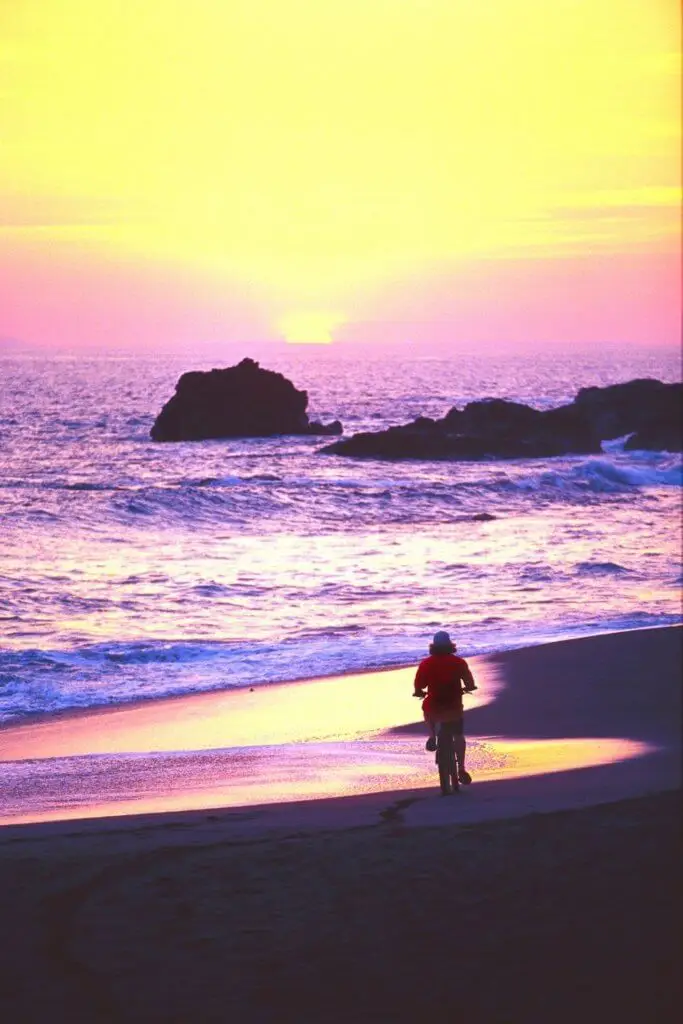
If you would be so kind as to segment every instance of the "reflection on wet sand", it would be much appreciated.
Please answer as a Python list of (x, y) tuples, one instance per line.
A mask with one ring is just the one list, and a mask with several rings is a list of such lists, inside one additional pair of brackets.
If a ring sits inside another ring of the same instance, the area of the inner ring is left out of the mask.
[[(40, 721), (0, 729), (0, 761), (93, 754), (199, 750), (279, 744), (359, 739), (422, 719), (419, 702), (411, 698), (414, 667), (259, 687), (252, 692), (242, 689), (138, 703), (114, 710), (106, 709), (46, 718)], [(469, 707), (480, 706), (492, 700), (500, 684), (496, 670), (484, 659), (471, 659), (480, 690), (467, 699)]]
[[(0, 809), (1, 824), (200, 809), (287, 804), (321, 798), (423, 790), (426, 796), (437, 788), (434, 757), (424, 750), (425, 731), (418, 702), (411, 698), (414, 667), (347, 676), (143, 703), (122, 708), (54, 717), (0, 729), (0, 756), (3, 785)], [(503, 659), (472, 658), (471, 664), (480, 689), (465, 704), (475, 710), (468, 722), (468, 766), (476, 781), (467, 795), (485, 803), (492, 784), (520, 780), (566, 780), (575, 770), (611, 766), (645, 764), (659, 744), (643, 730), (648, 718), (661, 713), (664, 699), (642, 694), (640, 664), (629, 655), (634, 681), (627, 691), (644, 702), (637, 715), (623, 720), (618, 733), (616, 710), (624, 707), (628, 672), (622, 669), (619, 699), (597, 686), (592, 672), (578, 671), (569, 657), (584, 657), (592, 667), (602, 648), (617, 649), (610, 636), (509, 654)], [(638, 638), (618, 638), (619, 645), (642, 648), (646, 657), (649, 646), (676, 641), (674, 635), (645, 631)], [(544, 671), (527, 672), (514, 685), (514, 695), (503, 683), (502, 671), (539, 660)], [(555, 684), (561, 665), (571, 668), (571, 686)]]
[[(103, 817), (171, 811), (250, 806), (410, 790), (436, 788), (434, 758), (423, 750), (422, 738), (389, 738), (373, 741), (291, 744), (191, 752), (58, 758), (8, 764), (10, 778), (0, 815), (0, 824)], [(470, 740), (468, 765), (478, 783), (546, 774), (611, 763), (643, 755), (649, 749), (645, 744), (624, 740), (606, 739), (509, 741), (497, 739)]]

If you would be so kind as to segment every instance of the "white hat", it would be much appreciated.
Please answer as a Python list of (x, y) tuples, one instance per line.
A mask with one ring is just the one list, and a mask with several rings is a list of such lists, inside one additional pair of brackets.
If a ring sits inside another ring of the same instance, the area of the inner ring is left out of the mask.
[(433, 645), (440, 648), (452, 646), (452, 641), (447, 631), (437, 631), (433, 638)]

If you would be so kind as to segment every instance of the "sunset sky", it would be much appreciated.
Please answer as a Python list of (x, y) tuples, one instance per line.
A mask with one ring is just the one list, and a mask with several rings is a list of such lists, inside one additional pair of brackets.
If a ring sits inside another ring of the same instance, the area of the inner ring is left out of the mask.
[(231, 346), (251, 341), (407, 343), (436, 351), (464, 346), (677, 345), (680, 333), (680, 6), (673, 0), (191, 0), (0, 0), (0, 339), (56, 348), (155, 350)]

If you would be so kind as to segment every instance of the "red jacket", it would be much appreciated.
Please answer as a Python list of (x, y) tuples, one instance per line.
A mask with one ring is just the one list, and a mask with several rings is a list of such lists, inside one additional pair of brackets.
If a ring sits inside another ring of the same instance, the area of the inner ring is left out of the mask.
[(464, 659), (453, 654), (438, 654), (429, 656), (420, 663), (416, 672), (414, 690), (427, 690), (427, 696), (423, 702), (422, 707), (425, 714), (458, 711), (462, 714), (463, 709), (461, 684), (464, 683), (466, 689), (474, 689), (474, 679), (467, 663)]

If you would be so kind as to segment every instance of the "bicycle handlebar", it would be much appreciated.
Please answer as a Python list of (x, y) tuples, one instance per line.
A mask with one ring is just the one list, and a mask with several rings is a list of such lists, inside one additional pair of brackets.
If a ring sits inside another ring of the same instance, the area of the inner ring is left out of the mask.
[[(476, 685), (468, 689), (463, 687), (460, 692), (462, 696), (473, 692), (477, 689)], [(413, 692), (412, 697), (423, 699), (428, 695), (424, 692), (418, 693)]]

